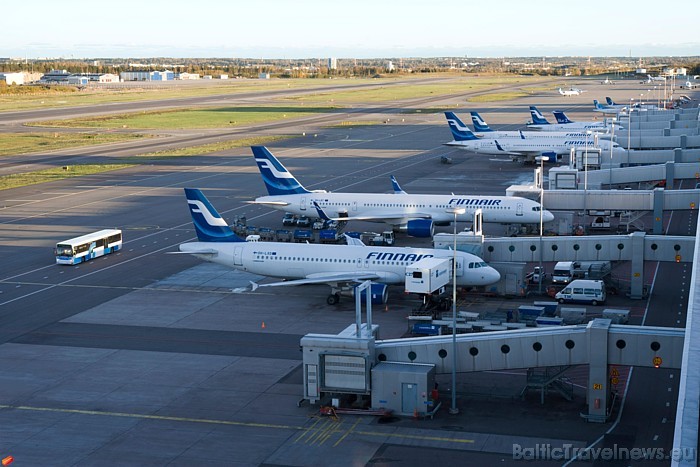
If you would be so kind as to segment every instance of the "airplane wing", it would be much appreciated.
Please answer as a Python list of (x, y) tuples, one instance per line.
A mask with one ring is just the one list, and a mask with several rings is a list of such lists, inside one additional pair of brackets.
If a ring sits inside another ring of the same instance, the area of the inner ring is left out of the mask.
[(256, 201), (246, 201), (247, 204), (257, 204), (261, 205), (278, 206), (286, 206), (290, 204), (289, 202), (283, 201), (260, 201), (254, 200)]
[(402, 224), (415, 219), (431, 219), (432, 215), (424, 213), (411, 213), (408, 215), (404, 211), (399, 213), (392, 213), (372, 215), (357, 216), (339, 217), (329, 218), (330, 220), (337, 221), (362, 220), (365, 221), (380, 221), (391, 224)]
[(251, 287), (253, 292), (260, 287), (293, 286), (312, 284), (346, 283), (353, 282), (360, 282), (366, 280), (375, 280), (381, 277), (373, 272), (365, 272), (361, 271), (359, 272), (327, 273), (314, 274), (302, 279), (274, 282), (270, 283), (260, 284), (251, 281)]
[(180, 254), (201, 255), (206, 255), (215, 256), (219, 253), (218, 251), (214, 249), (210, 249), (202, 248), (203, 249), (196, 250), (180, 251), (166, 252), (166, 254)]

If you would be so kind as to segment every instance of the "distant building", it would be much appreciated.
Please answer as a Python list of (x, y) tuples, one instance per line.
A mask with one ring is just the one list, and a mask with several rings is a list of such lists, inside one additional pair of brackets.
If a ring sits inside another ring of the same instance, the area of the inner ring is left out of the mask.
[(389, 61), (386, 66), (387, 71), (389, 71), (390, 72), (395, 70), (395, 67), (392, 61)]
[(107, 74), (99, 74), (96, 80), (100, 83), (117, 83), (121, 80), (120, 79), (119, 75), (114, 74), (110, 73), (105, 73)]
[(108, 83), (119, 82), (119, 76), (114, 74), (107, 73), (103, 74), (99, 73), (71, 73), (65, 70), (51, 70), (50, 72), (43, 75), (39, 81), (40, 83), (51, 84), (77, 85), (81, 86), (86, 85), (90, 82)]
[(75, 74), (73, 74), (69, 76), (68, 77), (65, 84), (77, 86), (85, 86), (89, 83), (90, 79), (88, 76), (81, 75)]
[(44, 74), (40, 80), (41, 83), (50, 84), (68, 84), (68, 79), (71, 73), (66, 70), (52, 70), (49, 72)]
[(228, 74), (221, 74), (220, 77), (221, 80), (225, 80), (229, 79), (229, 78)]
[(258, 78), (261, 79), (270, 79), (270, 73), (259, 73)]
[(328, 68), (331, 70), (336, 70), (337, 68), (337, 59), (332, 57), (328, 59)]
[(197, 80), (201, 78), (199, 74), (183, 72), (184, 73), (179, 73), (178, 78), (178, 79), (183, 80)]
[(167, 70), (163, 71), (150, 71), (152, 72), (142, 71), (135, 72), (133, 71), (125, 72), (121, 72), (120, 75), (121, 80), (125, 82), (130, 81), (169, 81), (174, 79), (174, 72)]
[(20, 85), (25, 84), (25, 73), (21, 72), (6, 72), (4, 73), (0, 73), (0, 81), (5, 81), (7, 85)]

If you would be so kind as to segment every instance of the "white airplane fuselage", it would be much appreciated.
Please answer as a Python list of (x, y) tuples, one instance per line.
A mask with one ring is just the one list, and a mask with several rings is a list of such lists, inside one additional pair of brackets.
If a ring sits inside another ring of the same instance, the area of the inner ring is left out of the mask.
[[(538, 131), (512, 131), (508, 130), (500, 131), (480, 132), (475, 135), (482, 139), (497, 139), (499, 140), (509, 138), (525, 139), (526, 140), (531, 138), (544, 139), (560, 139), (585, 138), (586, 136), (585, 130), (581, 130), (577, 128), (566, 128), (556, 131), (551, 131), (546, 133), (542, 133)], [(551, 126), (556, 126), (559, 124), (552, 124)]]
[[(377, 275), (374, 281), (390, 285), (405, 284), (406, 267), (424, 258), (433, 257), (451, 259), (455, 254), (457, 259), (456, 273), (458, 286), (480, 286), (493, 284), (500, 279), (498, 272), (485, 264), (481, 258), (466, 252), (425, 248), (383, 247), (265, 242), (193, 242), (180, 244), (180, 252), (190, 253), (204, 260), (220, 264), (250, 273), (276, 278), (295, 279), (311, 278), (321, 276), (328, 278), (325, 282), (332, 283), (332, 274), (360, 274)], [(194, 253), (209, 250), (216, 254), (198, 254)]]
[[(359, 218), (371, 222), (384, 222), (399, 225), (410, 219), (430, 219), (436, 223), (448, 223), (454, 221), (454, 214), (446, 211), (453, 208), (464, 208), (466, 213), (457, 215), (457, 221), (472, 221), (476, 209), (482, 209), (483, 221), (490, 223), (536, 223), (540, 221), (539, 203), (525, 198), (505, 196), (404, 194), (348, 193), (306, 193), (302, 194), (272, 195), (256, 198), (255, 203), (266, 204), (276, 209), (297, 214), (317, 215), (313, 203), (316, 202), (330, 218), (346, 216)], [(543, 217), (545, 222), (553, 219), (552, 214), (545, 210)]]
[[(488, 155), (536, 156), (546, 153), (554, 153), (558, 155), (564, 155), (569, 154), (571, 147), (585, 148), (587, 144), (589, 148), (596, 147), (594, 137), (569, 139), (541, 138), (490, 140), (485, 139), (465, 141), (455, 141), (446, 144), (462, 149)], [(604, 150), (610, 150), (610, 141), (604, 140), (599, 140), (597, 146)]]
[(582, 133), (585, 138), (585, 131), (604, 132), (609, 131), (610, 127), (601, 122), (575, 122), (571, 123), (567, 123), (561, 124), (557, 123), (549, 124), (531, 124), (527, 125), (527, 128), (539, 131), (550, 132), (574, 131)]

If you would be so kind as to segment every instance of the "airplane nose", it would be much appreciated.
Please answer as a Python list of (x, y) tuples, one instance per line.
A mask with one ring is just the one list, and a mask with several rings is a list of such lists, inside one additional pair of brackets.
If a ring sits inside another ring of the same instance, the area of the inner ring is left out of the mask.
[(554, 220), (554, 216), (550, 211), (546, 210), (543, 213), (543, 222), (545, 223), (550, 222)]
[(488, 267), (488, 271), (484, 274), (484, 285), (488, 285), (493, 284), (497, 282), (501, 279), (500, 273), (495, 269), (491, 267)]

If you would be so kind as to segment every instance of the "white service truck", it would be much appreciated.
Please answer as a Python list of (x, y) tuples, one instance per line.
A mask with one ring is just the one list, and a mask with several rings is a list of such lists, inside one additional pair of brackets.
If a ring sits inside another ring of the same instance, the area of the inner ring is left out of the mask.
[(405, 278), (405, 291), (408, 293), (431, 294), (446, 286), (451, 281), (451, 272), (452, 258), (433, 258), (431, 257), (422, 259), (415, 263), (406, 267)]

